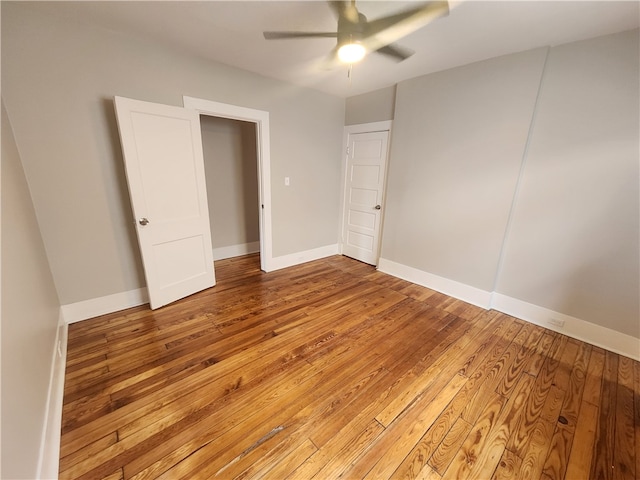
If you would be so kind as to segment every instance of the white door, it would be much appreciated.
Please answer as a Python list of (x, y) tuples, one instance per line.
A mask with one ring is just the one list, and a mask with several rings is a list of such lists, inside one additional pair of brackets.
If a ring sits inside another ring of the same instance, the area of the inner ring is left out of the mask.
[(343, 237), (343, 254), (372, 265), (377, 265), (379, 252), (383, 194), (385, 179), (388, 148), (388, 131), (365, 133), (350, 133), (347, 140), (346, 186)]
[(199, 116), (196, 111), (179, 107), (169, 106), (116, 97), (115, 104), (132, 207), (145, 273), (151, 308), (155, 309), (215, 284), (201, 136)]

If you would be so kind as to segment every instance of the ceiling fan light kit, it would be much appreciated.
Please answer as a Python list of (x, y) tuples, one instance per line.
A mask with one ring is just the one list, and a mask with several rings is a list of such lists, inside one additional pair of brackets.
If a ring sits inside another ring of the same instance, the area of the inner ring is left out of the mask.
[(337, 16), (337, 32), (329, 32), (268, 31), (263, 33), (266, 40), (283, 39), (306, 38), (337, 38), (337, 46), (331, 51), (329, 64), (338, 62), (351, 65), (363, 59), (368, 52), (380, 53), (397, 61), (403, 61), (414, 53), (408, 49), (397, 46), (394, 42), (425, 26), (430, 22), (449, 13), (449, 6), (447, 1), (432, 1), (414, 8), (370, 21), (357, 9), (355, 0), (348, 1), (329, 1), (329, 5)]
[(354, 42), (355, 43), (348, 43), (340, 46), (337, 52), (337, 55), (340, 61), (346, 64), (353, 64), (358, 62), (362, 60), (366, 54), (366, 49), (362, 44)]

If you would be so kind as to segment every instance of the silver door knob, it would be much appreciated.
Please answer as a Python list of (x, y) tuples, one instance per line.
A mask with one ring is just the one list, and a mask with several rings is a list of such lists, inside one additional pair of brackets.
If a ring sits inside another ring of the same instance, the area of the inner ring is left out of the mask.
[(380, 210), (381, 209), (381, 205), (376, 205), (374, 208), (377, 210)]
[(147, 225), (149, 222), (149, 220), (148, 219), (143, 217), (144, 218), (139, 219), (139, 224), (143, 226)]

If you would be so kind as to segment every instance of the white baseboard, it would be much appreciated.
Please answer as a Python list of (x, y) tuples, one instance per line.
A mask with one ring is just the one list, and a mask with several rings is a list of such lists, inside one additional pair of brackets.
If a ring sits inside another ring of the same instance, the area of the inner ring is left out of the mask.
[(69, 324), (121, 310), (141, 305), (149, 302), (148, 296), (146, 287), (133, 290), (70, 304), (64, 305), (61, 308), (65, 323)]
[[(380, 258), (378, 267), (380, 271), (411, 282), (446, 294), (453, 297), (483, 308), (496, 310), (526, 321), (636, 360), (640, 360), (640, 339), (599, 325), (495, 292), (489, 292), (385, 259)], [(562, 326), (557, 325), (562, 322)]]
[[(65, 324), (69, 324), (148, 303), (148, 295), (146, 287), (133, 290), (61, 306), (61, 309)], [(272, 258), (267, 267), (267, 271), (272, 271), (337, 254), (339, 245), (335, 244), (293, 254)], [(251, 248), (252, 244), (247, 244), (243, 246), (235, 246), (233, 251), (237, 252), (239, 248)]]
[(67, 338), (68, 326), (65, 322), (61, 310), (58, 324), (52, 359), (47, 400), (37, 470), (37, 479), (57, 479), (59, 467), (60, 439), (61, 434), (65, 371), (67, 351)]
[(220, 260), (260, 252), (260, 241), (248, 243), (216, 248), (213, 249), (213, 260)]
[(465, 284), (442, 277), (398, 263), (380, 257), (378, 265), (378, 269), (382, 272), (440, 292), (445, 294), (486, 309), (490, 308), (491, 300), (491, 293)]
[[(640, 339), (602, 326), (495, 292), (490, 292), (382, 258), (380, 258), (378, 267), (380, 271), (425, 287), (433, 289), (474, 305), (487, 309), (494, 309), (521, 319), (636, 360), (640, 360)], [(61, 309), (64, 321), (68, 324), (105, 314), (148, 303), (147, 289), (143, 288), (62, 306)], [(273, 258), (267, 267), (267, 271), (273, 271), (338, 254), (339, 246), (335, 244), (310, 250)], [(563, 322), (562, 328), (550, 323), (551, 319)]]
[(314, 249), (296, 253), (272, 258), (267, 266), (267, 271), (273, 271), (304, 263), (315, 260), (338, 254), (338, 244), (334, 244)]
[[(558, 312), (498, 293), (493, 293), (492, 308), (515, 317), (588, 343), (636, 360), (640, 360), (640, 339), (575, 317)], [(555, 320), (564, 323), (561, 327), (553, 324), (549, 322)]]

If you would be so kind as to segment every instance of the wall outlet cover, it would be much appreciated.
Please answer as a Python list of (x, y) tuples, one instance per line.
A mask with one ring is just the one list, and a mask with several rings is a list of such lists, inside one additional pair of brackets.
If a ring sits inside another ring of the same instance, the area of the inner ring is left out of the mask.
[(565, 320), (553, 318), (552, 318), (548, 320), (548, 323), (553, 326), (561, 328), (564, 327), (565, 321)]

